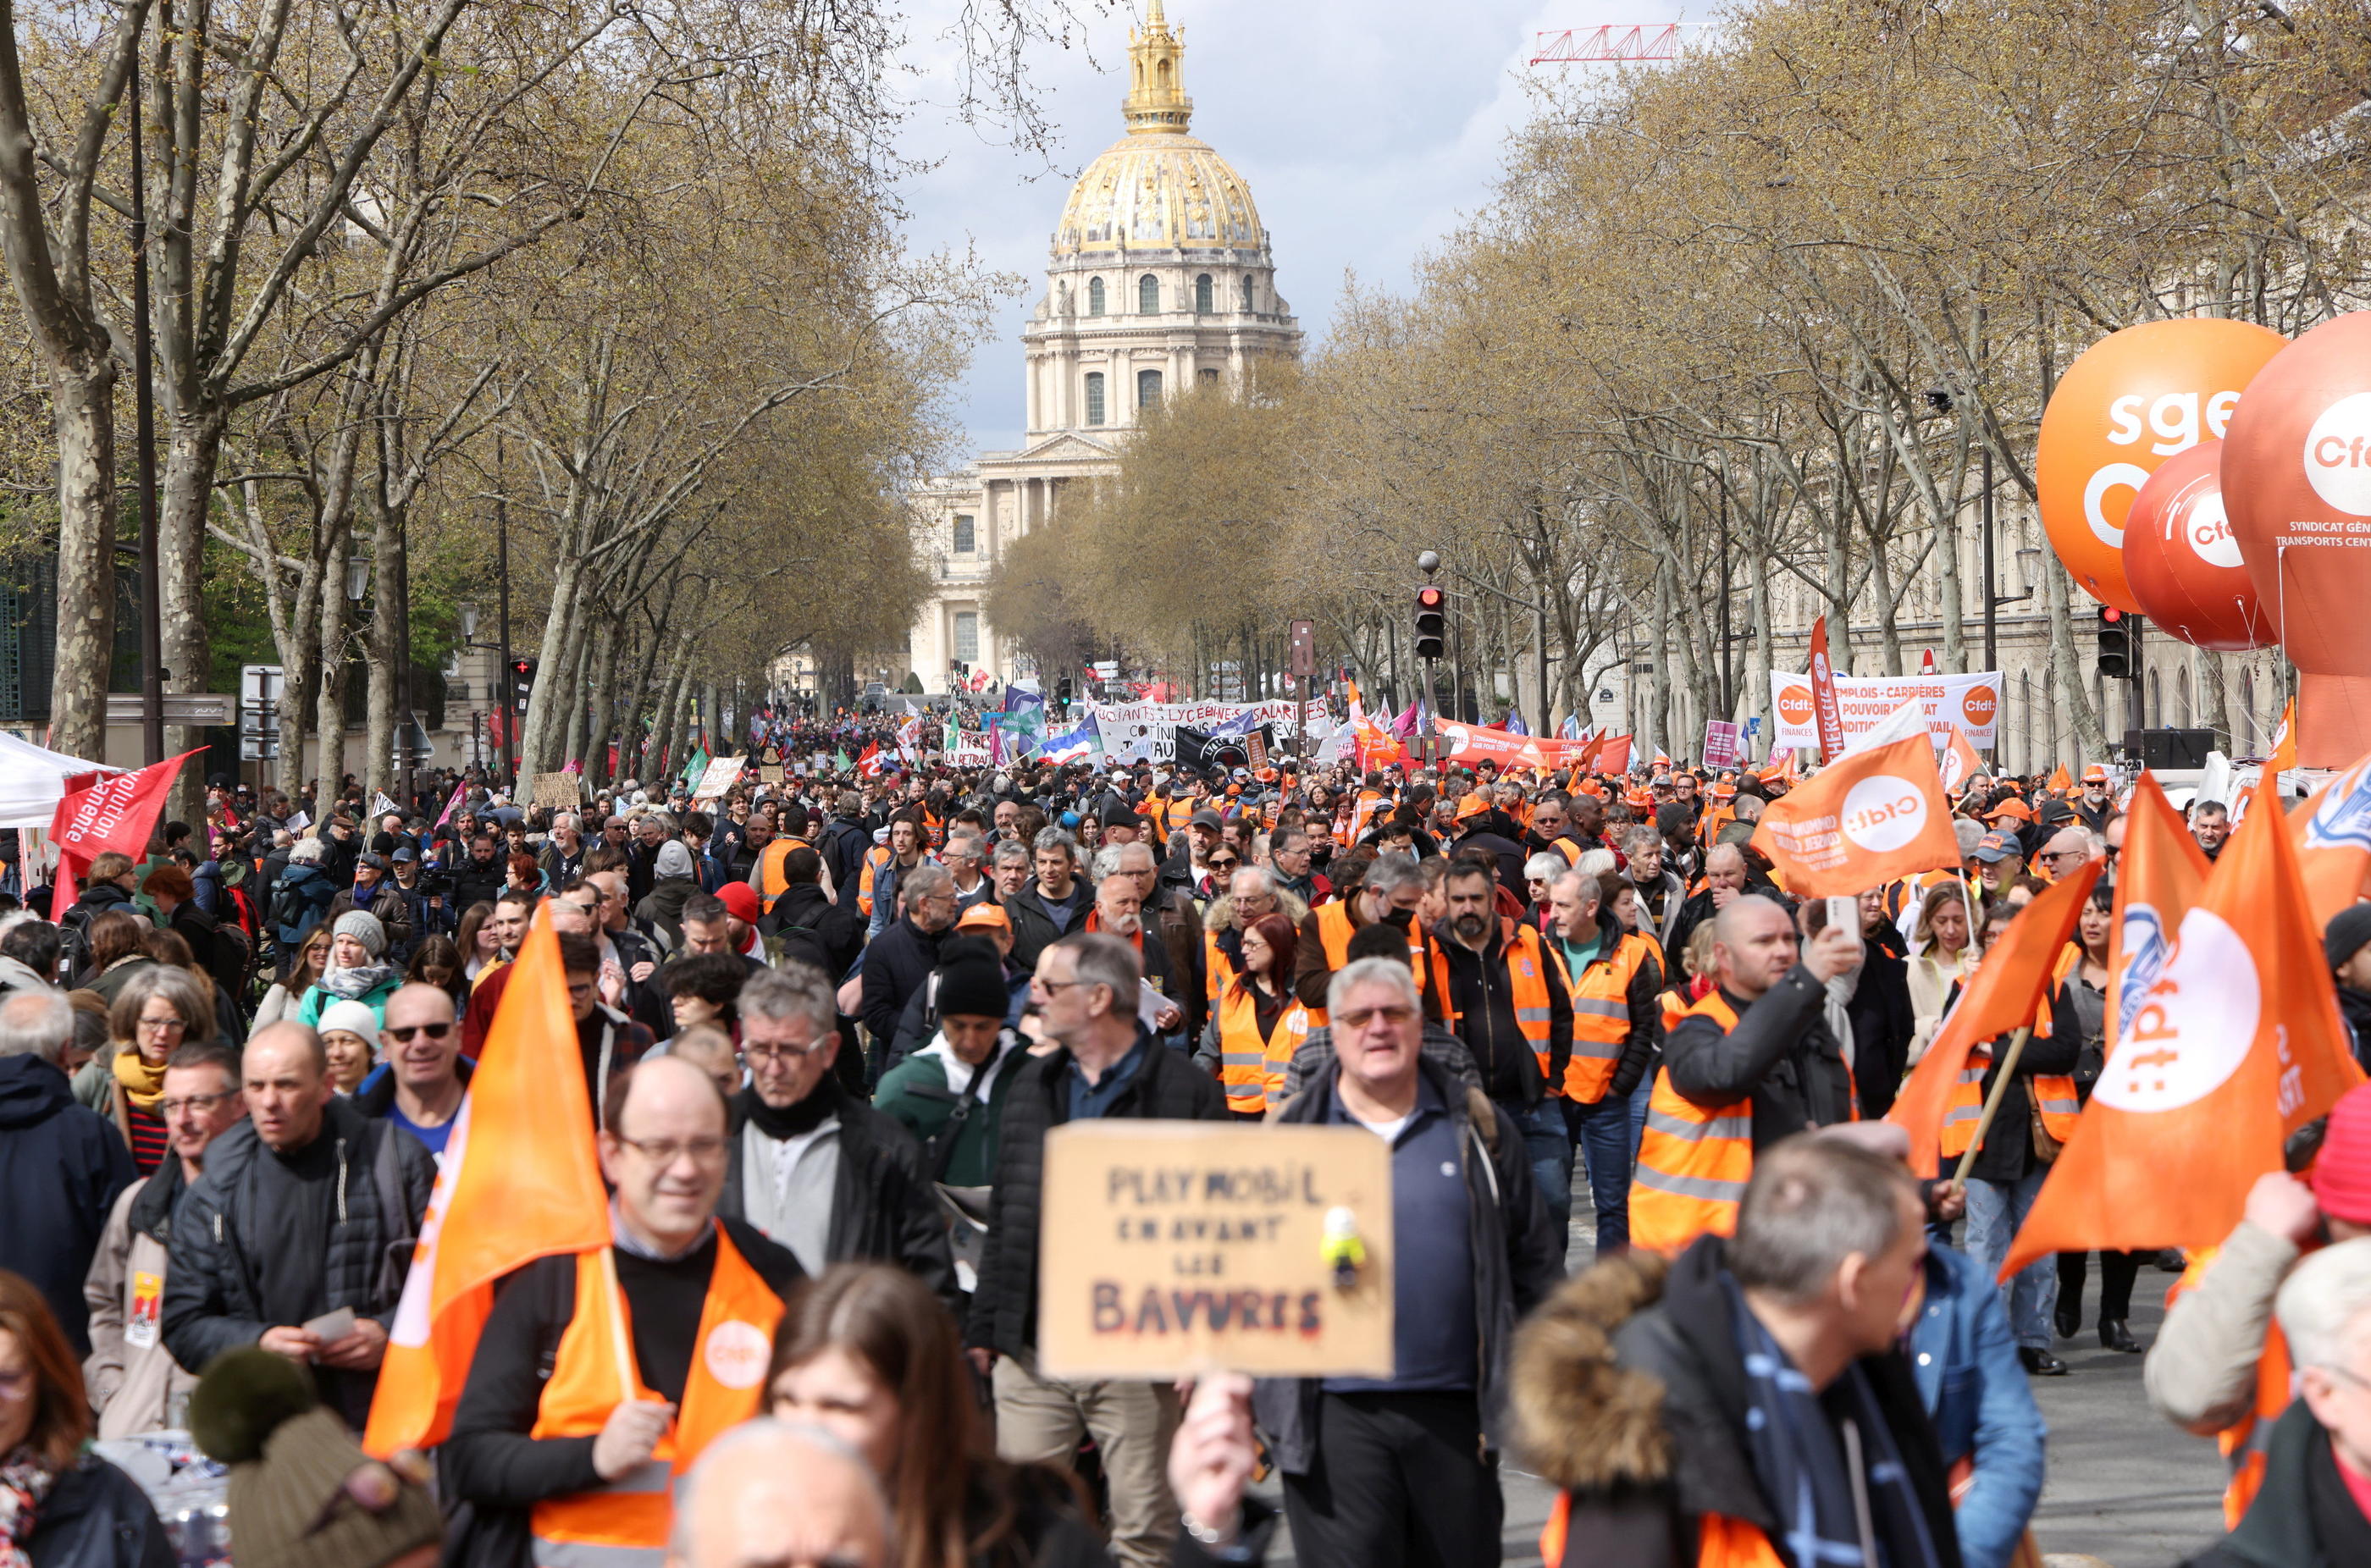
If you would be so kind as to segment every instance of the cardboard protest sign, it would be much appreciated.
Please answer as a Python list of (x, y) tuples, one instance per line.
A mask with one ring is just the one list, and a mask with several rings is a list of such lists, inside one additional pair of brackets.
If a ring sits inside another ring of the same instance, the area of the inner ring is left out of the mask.
[[(1047, 1136), (1040, 1258), (1039, 1356), (1047, 1377), (1160, 1379), (1224, 1368), (1262, 1376), (1390, 1376), (1394, 1368), (1391, 1156), (1385, 1141), (1362, 1128), (1093, 1120), (1058, 1127)], [(1353, 1224), (1365, 1256), (1344, 1289), (1325, 1251), (1328, 1213), (1341, 1210)]]
[(580, 805), (582, 798), (581, 775), (562, 771), (533, 774), (530, 781), (529, 804), (538, 807), (574, 808)]
[(719, 799), (728, 791), (738, 778), (746, 759), (736, 755), (711, 758), (693, 792), (693, 801)]

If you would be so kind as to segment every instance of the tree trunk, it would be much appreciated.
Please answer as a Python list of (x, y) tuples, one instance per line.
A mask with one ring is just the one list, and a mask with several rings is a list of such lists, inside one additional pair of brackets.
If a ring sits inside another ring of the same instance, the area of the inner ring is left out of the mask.
[(1668, 642), (1671, 623), (1672, 600), (1669, 564), (1660, 559), (1655, 570), (1656, 608), (1653, 634), (1652, 685), (1647, 719), (1651, 732), (1648, 739), (1650, 754), (1655, 746), (1669, 750), (1676, 759), (1688, 755), (1675, 744), (1669, 720), (1671, 690)]
[(369, 618), (364, 646), (367, 670), (366, 732), (364, 782), (366, 800), (373, 800), (382, 789), (392, 798), (398, 794), (394, 755), (397, 724), (402, 560), (397, 519), (376, 493), (372, 502), (374, 543), (373, 571), (374, 612)]
[(2200, 704), (2205, 725), (2215, 732), (2217, 748), (2232, 756), (2241, 755), (2241, 747), (2231, 718), (2226, 655), (2210, 650), (2200, 650), (2196, 656)]
[(346, 604), (344, 586), (350, 541), (341, 534), (329, 548), (320, 591), (320, 640), (318, 658), (321, 674), (316, 707), (316, 727), (318, 737), (315, 821), (326, 821), (340, 792), (344, 767), (345, 618)]
[(59, 542), (57, 566), (56, 638), (51, 696), (50, 745), (57, 751), (95, 762), (105, 762), (105, 713), (114, 641), (116, 516), (113, 394), (117, 372), (102, 352), (83, 364), (57, 367), (52, 379), (52, 409), (58, 451)]
[(318, 603), (326, 569), (321, 558), (309, 558), (288, 605), (288, 634), (277, 643), (283, 668), (283, 687), (278, 709), (279, 744), (274, 771), (276, 788), (293, 802), (297, 799), (305, 778), (304, 758), (314, 692), (318, 690), (321, 618)]
[(588, 741), (584, 778), (588, 790), (602, 787), (609, 781), (608, 740), (613, 725), (612, 709), (621, 641), (619, 621), (615, 617), (604, 617), (598, 628), (590, 674)]
[[(203, 595), (203, 556), (205, 530), (224, 436), (224, 414), (209, 407), (195, 415), (177, 415), (170, 420), (158, 505), (159, 595), (167, 692), (205, 693), (211, 675), (211, 651)], [(168, 815), (194, 823), (202, 819), (206, 769), (186, 766), (177, 777), (167, 808)], [(168, 725), (165, 736), (167, 755), (177, 755), (202, 744), (196, 727)]]

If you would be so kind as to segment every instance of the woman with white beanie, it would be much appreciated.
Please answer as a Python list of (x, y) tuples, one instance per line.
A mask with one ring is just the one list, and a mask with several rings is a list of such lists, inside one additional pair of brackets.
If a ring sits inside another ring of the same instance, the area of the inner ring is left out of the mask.
[(367, 1005), (375, 1019), (383, 1024), (385, 1002), (402, 983), (402, 974), (385, 961), (387, 937), (380, 920), (365, 910), (349, 910), (333, 923), (330, 959), (320, 979), (306, 993), (299, 1011), (300, 1021), (319, 1028), (324, 1009), (337, 1000), (353, 1000)]
[(379, 1020), (367, 1004), (358, 1000), (337, 999), (321, 1009), (318, 1029), (327, 1060), (329, 1079), (338, 1093), (349, 1096), (358, 1089), (376, 1063)]

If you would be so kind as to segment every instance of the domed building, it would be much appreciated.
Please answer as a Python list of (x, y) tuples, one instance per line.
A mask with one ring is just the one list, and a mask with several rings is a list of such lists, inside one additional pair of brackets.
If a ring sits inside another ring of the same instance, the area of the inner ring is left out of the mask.
[(1018, 451), (982, 454), (972, 465), (916, 491), (931, 530), (936, 593), (909, 636), (908, 663), (929, 691), (943, 691), (958, 670), (987, 671), (998, 683), (1035, 673), (987, 623), (980, 599), (1002, 545), (1052, 516), (1067, 493), (1110, 473), (1142, 409), (1197, 384), (1240, 388), (1255, 361), (1297, 358), (1302, 337), (1286, 302), (1276, 294), (1270, 242), (1245, 180), (1213, 147), (1189, 133), (1192, 107), (1182, 85), (1183, 33), (1168, 25), (1161, 0), (1151, 0), (1143, 30), (1131, 32), (1124, 136), (1090, 163), (1070, 190), (1052, 236), (1045, 288), (1024, 331), (1026, 437)]

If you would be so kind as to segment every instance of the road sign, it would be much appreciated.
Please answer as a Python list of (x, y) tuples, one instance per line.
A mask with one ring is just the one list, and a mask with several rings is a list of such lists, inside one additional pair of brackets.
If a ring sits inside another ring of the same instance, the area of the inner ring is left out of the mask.
[(242, 666), (238, 708), (241, 760), (247, 761), (272, 760), (277, 757), (279, 741), (277, 710), (284, 685), (283, 666), (257, 664)]
[[(234, 721), (238, 699), (226, 694), (164, 694), (162, 705), (165, 723), (202, 727), (228, 725)], [(110, 694), (108, 698), (108, 721), (111, 723), (139, 723), (144, 719), (143, 699), (139, 694)]]

